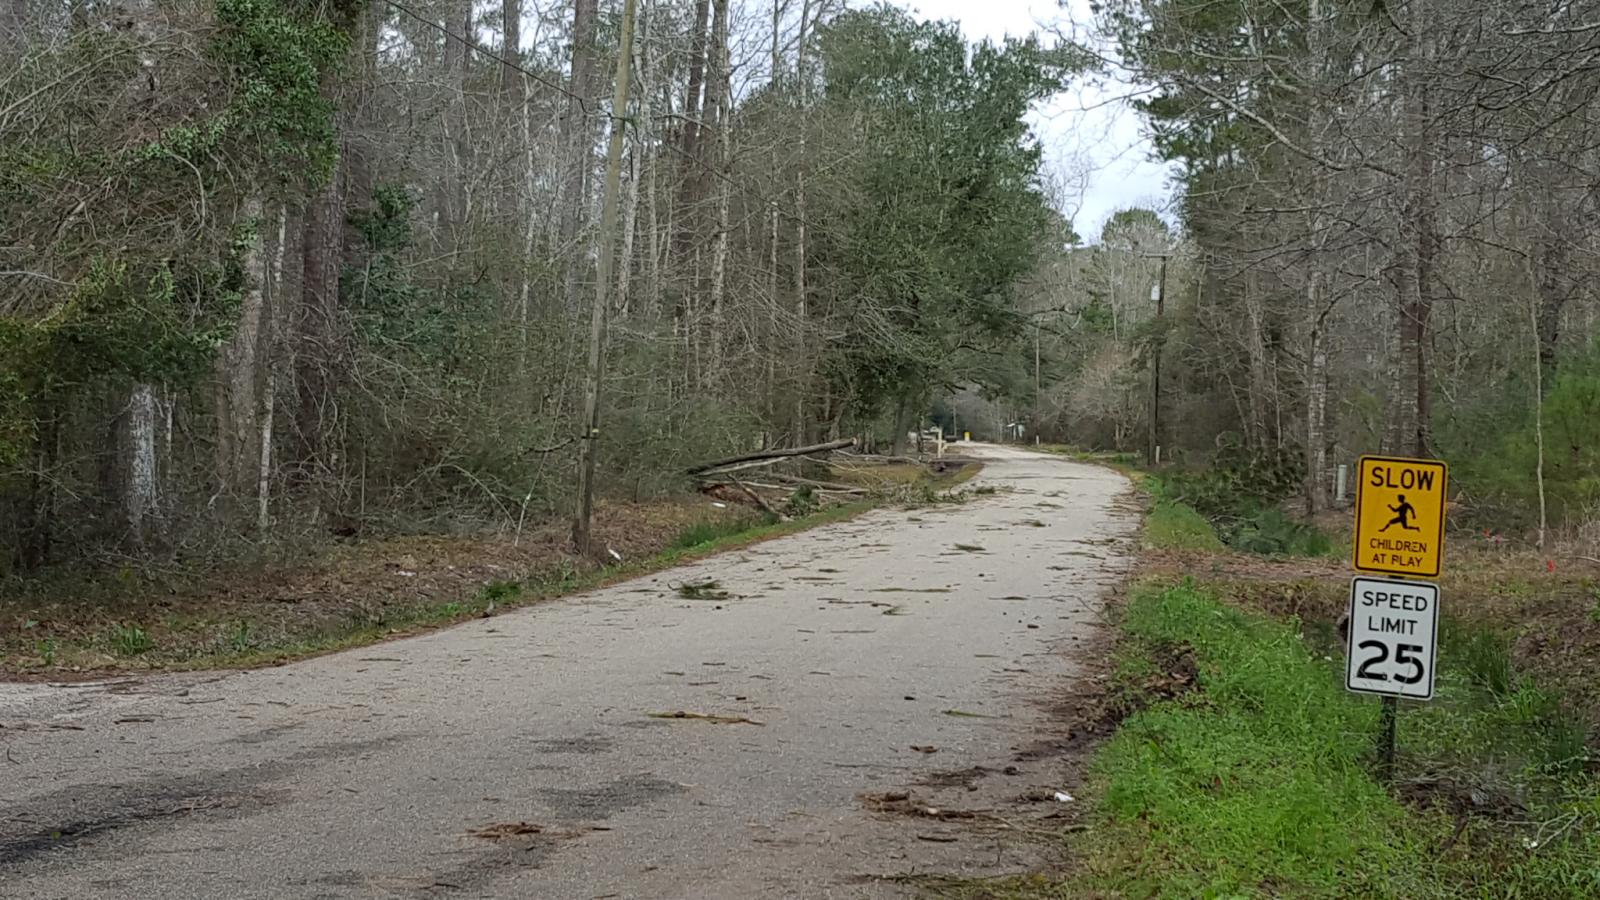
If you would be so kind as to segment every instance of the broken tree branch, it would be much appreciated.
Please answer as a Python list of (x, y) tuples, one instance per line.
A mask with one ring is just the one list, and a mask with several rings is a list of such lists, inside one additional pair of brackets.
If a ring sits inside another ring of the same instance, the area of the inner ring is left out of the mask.
[(816, 454), (850, 447), (856, 444), (856, 438), (849, 438), (810, 446), (784, 449), (762, 451), (723, 459), (702, 464), (686, 470), (689, 475), (708, 474), (715, 470), (744, 463), (773, 460)]
[(778, 521), (785, 521), (786, 517), (776, 510), (757, 493), (734, 476), (730, 475), (729, 477), (733, 485), (741, 491), (755, 503), (758, 507)]

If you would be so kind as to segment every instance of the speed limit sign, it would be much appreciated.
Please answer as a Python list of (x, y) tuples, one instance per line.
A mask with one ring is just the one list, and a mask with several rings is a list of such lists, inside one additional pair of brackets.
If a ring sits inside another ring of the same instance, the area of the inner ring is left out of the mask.
[(1438, 624), (1439, 588), (1435, 583), (1368, 577), (1355, 577), (1352, 582), (1347, 655), (1346, 687), (1351, 691), (1422, 700), (1433, 698)]

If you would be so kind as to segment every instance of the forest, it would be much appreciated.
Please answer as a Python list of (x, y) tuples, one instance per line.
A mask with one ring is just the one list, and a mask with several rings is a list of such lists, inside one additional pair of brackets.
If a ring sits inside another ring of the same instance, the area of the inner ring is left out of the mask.
[[(1595, 99), (1600, 60), (1600, 5), (1585, 2), (1414, 0), (1239, 1), (1107, 0), (1094, 5), (1105, 65), (1123, 68), (1141, 89), (1136, 100), (1161, 156), (1177, 164), (1176, 238), (1124, 236), (1171, 258), (1165, 315), (1157, 317), (1141, 289), (1124, 293), (1126, 309), (1104, 287), (1077, 291), (1076, 321), (1102, 323), (1049, 342), (1062, 375), (1046, 407), (1064, 423), (1093, 414), (1103, 435), (1150, 418), (1149, 359), (1161, 360), (1159, 440), (1177, 459), (1218, 462), (1277, 481), (1315, 513), (1331, 499), (1335, 466), (1367, 453), (1444, 458), (1453, 465), (1454, 521), (1543, 543), (1547, 527), (1592, 532), (1600, 502), (1600, 348), (1596, 344), (1596, 224), (1600, 216), (1600, 130)], [(1118, 249), (1110, 234), (1092, 253), (1105, 258)], [(1131, 338), (1116, 335), (1116, 320), (1135, 322)], [(1078, 349), (1086, 331), (1094, 333), (1089, 355)]]
[[(991, 371), (1028, 324), (1016, 298), (1042, 251), (1066, 246), (1069, 230), (1040, 188), (1040, 149), (1023, 116), (1093, 61), (1075, 45), (1032, 38), (969, 46), (955, 25), (827, 0), (571, 3), (357, 0), (28, 0), (8, 4), (0, 29), (11, 72), (0, 84), (0, 548), (0, 571), (24, 572), (81, 559), (229, 559), (262, 544), (294, 546), (340, 535), (492, 530), (569, 513), (588, 448), (599, 495), (640, 498), (680, 488), (685, 466), (729, 451), (900, 431), (933, 399), (961, 385), (997, 383)], [(586, 414), (586, 379), (598, 393), (594, 429)]]
[[(831, 0), (13, 0), (0, 13), (0, 338), (0, 576), (86, 561), (224, 560), (356, 535), (490, 532), (570, 515), (590, 460), (600, 496), (640, 499), (684, 489), (683, 469), (718, 455), (852, 437), (898, 449), (920, 422), (1015, 440), (1164, 455), (1164, 461), (1253, 473), (1273, 497), (1317, 513), (1331, 502), (1335, 467), (1369, 451), (1449, 459), (1462, 521), (1534, 534), (1600, 519), (1600, 365), (1593, 284), (1600, 216), (1600, 4), (1546, 0), (1101, 0), (1075, 22), (1069, 8), (1036, 35), (983, 44), (897, 7)], [(1072, 180), (1047, 167), (1029, 112), (1076, 83), (1121, 83), (1175, 177), (1171, 208), (1122, 210), (1103, 224), (1073, 221)]]

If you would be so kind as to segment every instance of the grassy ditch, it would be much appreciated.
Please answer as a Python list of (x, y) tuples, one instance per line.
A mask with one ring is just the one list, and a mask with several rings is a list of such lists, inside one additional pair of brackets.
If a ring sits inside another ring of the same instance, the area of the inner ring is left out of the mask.
[(1560, 695), (1516, 668), (1508, 636), (1472, 619), (1445, 619), (1435, 701), (1402, 704), (1396, 776), (1387, 785), (1374, 777), (1379, 701), (1344, 692), (1338, 637), (1329, 623), (1280, 618), (1236, 607), (1215, 587), (1184, 578), (1137, 585), (1123, 611), (1109, 713), (1123, 716), (1115, 733), (1095, 752), (1080, 800), (1088, 804), (1084, 831), (1064, 837), (1065, 871), (998, 880), (941, 879), (927, 886), (940, 897), (968, 900), (1035, 900), (1092, 897), (1161, 898), (1589, 898), (1600, 896), (1600, 768), (1587, 744), (1591, 731)]
[(1586, 732), (1555, 697), (1511, 670), (1506, 643), (1489, 632), (1456, 623), (1446, 635), (1436, 702), (1403, 706), (1398, 771), (1393, 785), (1381, 784), (1371, 775), (1378, 703), (1342, 690), (1339, 652), (1295, 625), (1225, 605), (1213, 591), (1189, 582), (1138, 588), (1125, 611), (1118, 680), (1129, 716), (1095, 759), (1092, 792), (1099, 822), (1075, 848), (1084, 865), (1071, 883), (1050, 886), (1044, 896), (1080, 896), (1087, 891), (1134, 897), (1321, 896), (1332, 897), (1591, 897), (1600, 895), (1600, 785), (1585, 747)]
[(1276, 523), (1274, 498), (1244, 493), (1245, 482), (1227, 473), (1161, 473), (1142, 480), (1153, 501), (1145, 525), (1145, 573), (1121, 611), (1115, 675), (1105, 714), (1120, 725), (1094, 753), (1082, 791), (1087, 829), (1064, 839), (1065, 866), (1019, 879), (941, 882), (939, 896), (972, 900), (1102, 897), (1600, 898), (1600, 756), (1595, 750), (1600, 710), (1600, 578), (1574, 558), (1547, 558), (1456, 535), (1447, 577), (1435, 701), (1401, 704), (1396, 775), (1387, 784), (1374, 777), (1379, 701), (1343, 690), (1343, 645), (1336, 623), (1347, 599), (1349, 574), (1337, 560), (1342, 550), (1306, 526)]

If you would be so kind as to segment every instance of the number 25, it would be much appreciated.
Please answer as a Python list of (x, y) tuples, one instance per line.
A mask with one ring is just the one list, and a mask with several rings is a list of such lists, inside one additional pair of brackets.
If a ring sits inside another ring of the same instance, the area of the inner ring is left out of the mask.
[[(1394, 680), (1407, 685), (1420, 683), (1426, 673), (1418, 655), (1424, 650), (1420, 645), (1404, 644), (1396, 644), (1395, 648), (1394, 661), (1402, 665), (1409, 665), (1412, 669), (1412, 674), (1395, 674)], [(1377, 650), (1377, 655), (1368, 659), (1359, 666), (1356, 674), (1358, 678), (1387, 681), (1389, 676), (1381, 672), (1371, 671), (1371, 667), (1388, 661), (1389, 646), (1381, 641), (1370, 640), (1359, 643), (1358, 648), (1364, 650)]]

